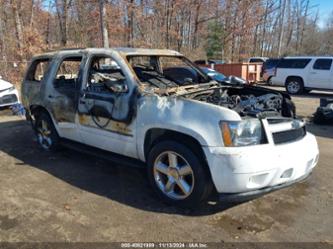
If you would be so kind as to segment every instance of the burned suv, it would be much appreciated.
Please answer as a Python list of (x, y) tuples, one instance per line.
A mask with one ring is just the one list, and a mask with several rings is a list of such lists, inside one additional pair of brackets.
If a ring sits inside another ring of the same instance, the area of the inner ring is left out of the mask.
[(264, 193), (290, 185), (307, 177), (318, 162), (318, 149), (315, 137), (306, 130), (304, 122), (295, 118), (295, 109), (290, 97), (279, 92), (251, 86), (217, 82), (213, 80), (198, 67), (176, 51), (147, 49), (116, 48), (112, 49), (88, 49), (66, 50), (44, 54), (33, 58), (25, 76), (22, 87), (22, 100), (37, 136), (40, 146), (46, 150), (55, 150), (60, 144), (116, 159), (119, 163), (146, 167), (151, 186), (162, 199), (174, 205), (193, 205), (205, 200), (213, 193), (218, 194), (221, 200), (232, 200), (246, 198)]

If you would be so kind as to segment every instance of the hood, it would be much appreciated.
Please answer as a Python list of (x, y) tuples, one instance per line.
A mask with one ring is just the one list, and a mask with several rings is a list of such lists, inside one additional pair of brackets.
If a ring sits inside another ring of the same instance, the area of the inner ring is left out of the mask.
[(0, 79), (0, 91), (3, 90), (10, 88), (14, 85), (4, 80)]

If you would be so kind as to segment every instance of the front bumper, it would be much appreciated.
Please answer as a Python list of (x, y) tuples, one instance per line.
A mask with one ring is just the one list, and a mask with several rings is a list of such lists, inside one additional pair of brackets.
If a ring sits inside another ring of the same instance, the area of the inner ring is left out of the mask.
[(237, 202), (246, 201), (263, 195), (277, 190), (285, 188), (297, 183), (302, 182), (309, 178), (312, 172), (310, 172), (297, 179), (283, 183), (278, 185), (266, 187), (261, 189), (253, 190), (248, 192), (238, 193), (222, 193), (218, 194), (218, 197), (219, 201), (230, 202)]
[(8, 90), (1, 93), (0, 94), (0, 107), (10, 106), (15, 104), (19, 103), (18, 92), (15, 88), (15, 90), (8, 91), (10, 90)]
[(236, 197), (260, 194), (274, 190), (285, 186), (289, 186), (293, 184), (311, 173), (318, 161), (319, 155), (318, 146), (315, 138), (311, 133), (307, 133), (302, 139), (294, 142), (279, 145), (269, 144), (235, 148), (215, 147), (203, 147), (210, 170), (213, 182), (218, 193), (222, 194), (226, 197), (232, 194)]

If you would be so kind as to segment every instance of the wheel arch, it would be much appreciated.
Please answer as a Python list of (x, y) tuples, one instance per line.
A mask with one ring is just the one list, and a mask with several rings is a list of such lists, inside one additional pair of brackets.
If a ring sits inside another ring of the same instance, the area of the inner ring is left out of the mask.
[(55, 125), (56, 123), (51, 114), (49, 110), (43, 106), (42, 105), (34, 104), (36, 105), (31, 105), (30, 104), (29, 109), (30, 118), (33, 128), (38, 117), (41, 113), (44, 113), (48, 115), (53, 123), (53, 124), (55, 128), (59, 135), (59, 131), (57, 126)]
[(287, 77), (285, 81), (285, 85), (292, 79), (297, 79), (301, 80), (301, 82), (303, 85), (304, 87), (304, 81), (302, 77), (298, 75), (291, 75)]
[(40, 105), (30, 105), (29, 110), (31, 115), (36, 116), (38, 116), (40, 113), (44, 112), (48, 114), (50, 117), (50, 114), (48, 110), (44, 107)]
[(208, 166), (207, 162), (206, 157), (201, 144), (197, 139), (190, 135), (186, 134), (185, 133), (173, 130), (161, 128), (151, 128), (145, 133), (143, 149), (144, 151), (144, 156), (146, 161), (149, 152), (153, 146), (160, 142), (168, 140), (172, 140), (180, 143), (187, 146), (196, 153), (198, 153), (200, 160)]

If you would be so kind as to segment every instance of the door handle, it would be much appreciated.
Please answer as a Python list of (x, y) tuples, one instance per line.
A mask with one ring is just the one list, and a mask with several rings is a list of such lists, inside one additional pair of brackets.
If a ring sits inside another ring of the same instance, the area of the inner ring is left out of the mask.
[(317, 72), (309, 72), (312, 74), (317, 74)]

